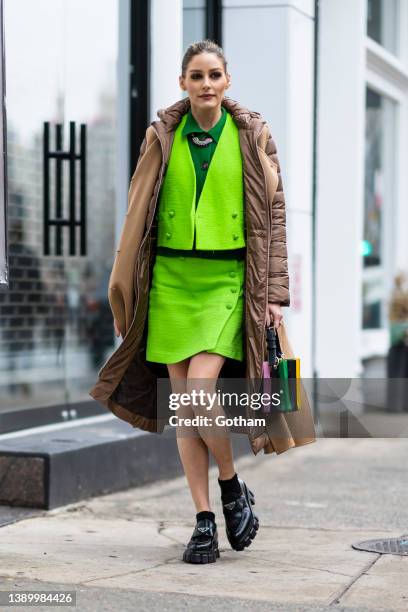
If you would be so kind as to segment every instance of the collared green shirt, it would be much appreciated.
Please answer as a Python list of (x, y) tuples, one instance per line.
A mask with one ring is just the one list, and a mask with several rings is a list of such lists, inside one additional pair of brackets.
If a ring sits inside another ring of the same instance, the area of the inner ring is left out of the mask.
[[(196, 179), (196, 208), (198, 203), (209, 166), (226, 120), (226, 111), (225, 107), (221, 105), (221, 109), (222, 115), (218, 122), (207, 132), (200, 127), (193, 115), (190, 108), (188, 112), (187, 119), (182, 132), (182, 136), (188, 136), (188, 142), (195, 169)], [(206, 147), (201, 147), (192, 141), (192, 135), (197, 134), (200, 139), (204, 139), (208, 134), (215, 140)]]

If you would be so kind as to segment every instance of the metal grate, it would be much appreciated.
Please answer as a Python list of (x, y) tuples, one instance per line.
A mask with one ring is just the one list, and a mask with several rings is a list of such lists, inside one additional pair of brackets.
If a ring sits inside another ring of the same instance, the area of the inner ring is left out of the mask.
[(359, 550), (361, 550), (383, 554), (408, 555), (408, 534), (395, 538), (389, 538), (369, 540), (363, 541), (358, 543), (352, 544), (352, 548)]

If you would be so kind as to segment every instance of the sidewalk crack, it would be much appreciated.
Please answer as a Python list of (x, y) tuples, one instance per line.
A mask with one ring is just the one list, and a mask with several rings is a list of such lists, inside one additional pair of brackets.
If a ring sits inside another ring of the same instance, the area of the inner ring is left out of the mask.
[(170, 535), (166, 533), (164, 533), (164, 530), (168, 528), (167, 527), (164, 521), (162, 521), (162, 520), (158, 522), (157, 530), (158, 534), (164, 537), (165, 537), (172, 542), (178, 544), (182, 546), (184, 545), (184, 543)]
[[(289, 566), (309, 570), (313, 570), (323, 572), (327, 572), (334, 575), (338, 575), (347, 577), (352, 578), (353, 576), (349, 574), (346, 574), (342, 572), (334, 571), (324, 568), (309, 566), (304, 566), (300, 564), (281, 561), (271, 561), (271, 559), (265, 559), (256, 555), (256, 560), (263, 561), (269, 564), (280, 566)], [(255, 554), (254, 551), (248, 551), (248, 555), (251, 556), (251, 553)]]
[[(351, 588), (355, 584), (359, 578), (368, 572), (378, 560), (381, 556), (381, 553), (378, 553), (377, 557), (369, 561), (355, 577), (344, 587), (338, 593), (332, 600), (328, 601), (328, 605), (339, 604), (341, 599)], [(374, 552), (369, 554), (375, 554)]]
[(81, 581), (80, 584), (83, 585), (87, 585), (93, 582), (108, 580), (118, 577), (122, 578), (123, 577), (140, 573), (156, 569), (160, 567), (168, 564), (179, 559), (178, 557), (171, 557), (164, 560), (154, 565), (136, 570), (137, 569), (127, 572), (123, 572), (107, 576), (102, 576), (87, 580)]

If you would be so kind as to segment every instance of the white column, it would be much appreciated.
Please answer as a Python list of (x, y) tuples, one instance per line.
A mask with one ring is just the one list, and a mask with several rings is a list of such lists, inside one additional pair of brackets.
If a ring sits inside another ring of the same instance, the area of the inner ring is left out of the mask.
[(364, 166), (365, 90), (365, 70), (364, 41), (366, 29), (366, 0), (322, 0), (320, 7), (320, 23), (318, 93), (318, 148), (317, 225), (317, 372), (319, 377), (357, 377), (360, 373), (359, 347), (361, 327), (361, 309), (362, 265), (360, 248), (363, 234)]

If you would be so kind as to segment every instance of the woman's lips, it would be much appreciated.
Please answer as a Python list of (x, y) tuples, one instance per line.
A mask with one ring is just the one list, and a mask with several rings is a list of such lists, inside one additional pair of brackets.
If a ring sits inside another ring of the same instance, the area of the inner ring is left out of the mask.
[(213, 95), (201, 95), (203, 96), (199, 96), (204, 99), (209, 99), (215, 96)]

